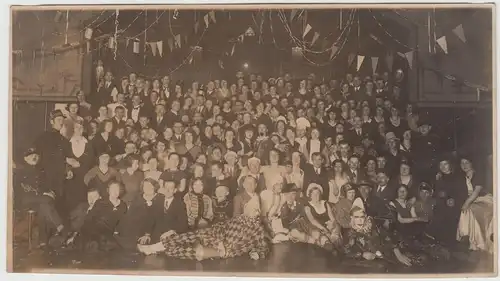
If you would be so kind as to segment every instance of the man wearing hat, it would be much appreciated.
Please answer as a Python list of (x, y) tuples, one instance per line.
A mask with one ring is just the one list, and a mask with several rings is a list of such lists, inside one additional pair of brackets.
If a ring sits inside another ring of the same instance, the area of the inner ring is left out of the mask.
[[(37, 221), (39, 229), (39, 238), (40, 246), (45, 246), (48, 242), (51, 234), (53, 234), (53, 230), (60, 234), (64, 229), (61, 217), (55, 208), (54, 202), (55, 196), (54, 192), (45, 186), (41, 186), (40, 182), (41, 176), (38, 164), (40, 159), (39, 154), (35, 148), (29, 148), (24, 155), (24, 160), (25, 164), (19, 172), (15, 174), (16, 178), (16, 188), (19, 184), (19, 191), (15, 191), (15, 200), (20, 199), (20, 202), (15, 202), (21, 204), (21, 210), (25, 211), (27, 209), (38, 212)], [(22, 226), (28, 224), (19, 223), (20, 228), (16, 227), (16, 233), (20, 233), (24, 229)]]
[(419, 134), (417, 134), (414, 143), (414, 151), (418, 151), (418, 153), (415, 153), (414, 158), (416, 171), (421, 178), (428, 178), (430, 177), (426, 174), (433, 169), (435, 164), (437, 164), (436, 159), (436, 154), (440, 151), (439, 146), (439, 141), (438, 137), (431, 133), (432, 127), (427, 117), (421, 116), (423, 117), (419, 117), (418, 128)]
[(61, 135), (60, 131), (63, 126), (64, 118), (63, 113), (59, 110), (55, 110), (50, 113), (50, 119), (51, 129), (43, 133), (35, 142), (34, 146), (40, 157), (39, 164), (41, 171), (41, 183), (43, 190), (52, 190), (55, 194), (56, 198), (63, 198), (64, 184), (67, 173), (67, 164), (75, 168), (79, 167), (78, 161), (71, 157), (72, 153), (69, 141)]

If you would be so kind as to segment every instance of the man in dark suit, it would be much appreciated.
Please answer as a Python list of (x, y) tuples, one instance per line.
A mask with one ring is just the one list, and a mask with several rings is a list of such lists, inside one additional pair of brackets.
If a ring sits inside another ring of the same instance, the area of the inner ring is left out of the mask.
[(139, 120), (139, 117), (144, 116), (148, 114), (143, 106), (141, 97), (139, 95), (135, 94), (132, 98), (131, 102), (127, 109), (127, 113), (128, 113), (127, 119), (132, 119), (136, 124)]
[(176, 190), (176, 182), (167, 180), (163, 182), (163, 186), (161, 186), (158, 192), (163, 195), (160, 200), (154, 202), (151, 216), (144, 218), (149, 220), (149, 226), (150, 232), (145, 234), (144, 241), (149, 236), (150, 238), (147, 244), (153, 244), (159, 241), (161, 237), (168, 237), (172, 235), (182, 233), (188, 231), (188, 221), (186, 208), (182, 198), (175, 196)]
[(167, 127), (173, 127), (174, 123), (175, 122), (179, 120), (180, 120), (180, 109), (181, 105), (179, 100), (173, 100), (172, 102), (170, 111), (168, 111), (165, 115)]
[(125, 112), (125, 108), (122, 106), (117, 106), (115, 109), (115, 115), (112, 119), (113, 124), (113, 128), (114, 132), (117, 128), (124, 127), (125, 127), (126, 123), (125, 118), (124, 118), (126, 113)]
[(349, 131), (348, 136), (348, 140), (352, 146), (357, 146), (361, 145), (362, 140), (364, 136), (368, 133), (363, 128), (363, 124), (362, 120), (360, 116), (356, 116), (353, 120), (353, 128)]
[(381, 169), (377, 171), (377, 186), (375, 190), (374, 191), (374, 195), (382, 199), (387, 203), (394, 199), (396, 194), (395, 195), (395, 190), (388, 184), (389, 182), (389, 178), (386, 170)]
[(353, 84), (351, 87), (350, 91), (353, 97), (356, 101), (361, 101), (363, 96), (365, 92), (365, 90), (362, 84), (361, 78), (357, 75), (353, 78)]
[(158, 134), (162, 134), (165, 129), (167, 126), (167, 120), (165, 116), (165, 105), (161, 104), (157, 104), (154, 111), (154, 115), (151, 120), (151, 126)]
[(323, 200), (328, 200), (329, 192), (328, 178), (328, 174), (326, 170), (323, 166), (324, 159), (321, 153), (316, 152), (311, 155), (312, 164), (308, 164), (304, 169), (304, 192), (306, 191), (308, 186), (312, 183), (316, 183), (320, 185), (324, 189), (323, 196)]
[(351, 179), (351, 182), (355, 184), (359, 184), (361, 182), (366, 180), (366, 174), (364, 173), (360, 167), (360, 158), (358, 155), (354, 154), (349, 157), (348, 163), (349, 169), (349, 175)]

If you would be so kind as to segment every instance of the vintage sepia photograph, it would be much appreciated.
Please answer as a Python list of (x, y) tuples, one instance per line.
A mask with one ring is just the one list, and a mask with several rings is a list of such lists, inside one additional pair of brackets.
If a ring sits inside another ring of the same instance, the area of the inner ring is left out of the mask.
[(10, 28), (10, 136), (7, 243), (9, 273), (47, 273), (226, 276), (357, 277), (431, 275), (435, 276), (497, 276), (497, 234), (495, 124), (495, 6), (491, 4), (441, 4), (176, 5), (134, 5), (103, 6), (12, 6)]

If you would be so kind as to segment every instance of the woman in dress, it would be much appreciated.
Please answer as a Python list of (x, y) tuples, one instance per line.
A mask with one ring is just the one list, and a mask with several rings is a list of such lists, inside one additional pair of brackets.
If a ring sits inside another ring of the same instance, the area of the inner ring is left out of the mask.
[(74, 125), (77, 121), (78, 122), (83, 124), (84, 120), (83, 117), (79, 116), (79, 106), (77, 102), (72, 102), (67, 105), (67, 109), (68, 113), (65, 119), (63, 124), (64, 130), (64, 134), (63, 134), (67, 139), (71, 139), (73, 135), (74, 131)]
[(409, 200), (409, 187), (401, 183), (397, 189), (397, 195), (396, 199), (392, 200), (389, 204), (397, 214), (397, 220), (395, 224), (396, 230), (400, 232), (404, 236), (414, 236), (422, 233), (425, 229), (425, 219), (417, 217), (415, 209), (412, 203), (415, 203)]
[(192, 159), (196, 159), (198, 155), (202, 153), (202, 149), (200, 146), (196, 145), (196, 134), (191, 130), (189, 129), (184, 132), (183, 141), (183, 143), (180, 143), (176, 144), (176, 152), (181, 155), (184, 155), (189, 154)]
[(235, 152), (239, 155), (243, 155), (243, 145), (236, 139), (236, 135), (234, 131), (230, 129), (229, 129), (225, 131), (224, 136), (224, 145), (227, 150), (230, 150)]
[(470, 249), (484, 251), (491, 253), (494, 251), (493, 236), (493, 213), (494, 209), (493, 200), (493, 196), (487, 192), (487, 188), (484, 180), (481, 176), (475, 169), (469, 157), (461, 157), (460, 162), (460, 166), (464, 176), (460, 177), (461, 183), (466, 185), (468, 194), (467, 198), (461, 207), (461, 212), (457, 235), (457, 240), (468, 239)]
[(108, 119), (99, 124), (99, 129), (98, 133), (92, 141), (92, 146), (94, 150), (94, 155), (100, 155), (103, 153), (108, 153), (112, 157), (114, 157), (113, 152), (112, 146), (113, 128), (113, 122)]
[(332, 176), (329, 181), (329, 187), (330, 193), (328, 197), (330, 203), (334, 204), (338, 202), (341, 195), (341, 189), (346, 183), (350, 182), (350, 179), (347, 170), (346, 164), (340, 159), (335, 159), (332, 165), (333, 169)]
[(377, 161), (376, 157), (372, 156), (368, 156), (365, 161), (366, 161), (365, 167), (366, 173), (368, 180), (374, 183), (376, 183), (377, 177)]
[(332, 209), (324, 200), (321, 200), (323, 189), (319, 184), (312, 183), (307, 187), (306, 195), (309, 201), (307, 203), (304, 207), (304, 215), (297, 228), (292, 230), (290, 234), (293, 240), (316, 245), (331, 251), (335, 251), (337, 247), (341, 244), (341, 229), (336, 220), (333, 214)]
[(108, 196), (107, 192), (108, 184), (113, 181), (121, 182), (121, 175), (115, 168), (109, 167), (110, 157), (108, 153), (104, 152), (98, 155), (98, 165), (88, 171), (85, 175), (83, 179), (86, 186), (93, 189), (97, 189), (102, 198), (106, 198)]
[(94, 120), (99, 124), (105, 120), (109, 119), (109, 114), (107, 106), (100, 106), (98, 110), (98, 115)]
[(411, 166), (409, 162), (405, 161), (401, 161), (399, 168), (399, 172), (397, 176), (391, 179), (390, 186), (396, 186), (395, 190), (402, 185), (406, 186), (408, 190), (408, 198), (413, 203), (417, 197), (419, 192), (418, 188), (419, 182), (411, 172)]
[(398, 108), (393, 106), (390, 110), (390, 116), (388, 119), (388, 124), (387, 122), (388, 127), (388, 131), (391, 131), (395, 133), (398, 138), (401, 138), (404, 132), (408, 129), (408, 125), (406, 121), (402, 118), (400, 117), (399, 110)]
[(85, 201), (87, 197), (87, 187), (84, 182), (84, 177), (88, 170), (93, 166), (94, 158), (92, 147), (85, 137), (83, 137), (83, 124), (77, 121), (74, 125), (74, 133), (70, 140), (71, 145), (72, 157), (77, 160), (80, 164), (78, 168), (72, 168), (73, 177), (66, 182), (67, 183), (65, 191), (65, 201), (68, 205), (68, 210), (72, 210), (76, 206)]
[(243, 212), (229, 220), (212, 225), (211, 227), (181, 234), (175, 234), (167, 238), (161, 239), (161, 242), (151, 245), (138, 245), (138, 250), (146, 255), (163, 252), (167, 256), (182, 259), (191, 259), (201, 260), (215, 258), (230, 258), (249, 254), (253, 260), (264, 259), (269, 249), (263, 225), (260, 218), (260, 206), (259, 197), (255, 192), (257, 185), (255, 178), (251, 177), (246, 177), (244, 181), (244, 191), (239, 199), (235, 201), (235, 205), (242, 204)]

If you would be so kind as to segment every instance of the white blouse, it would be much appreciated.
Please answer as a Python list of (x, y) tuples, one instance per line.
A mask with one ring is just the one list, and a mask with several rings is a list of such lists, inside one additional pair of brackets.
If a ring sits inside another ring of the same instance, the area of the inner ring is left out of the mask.
[(85, 137), (77, 137), (73, 136), (70, 140), (73, 154), (78, 158), (82, 156), (85, 151), (87, 140)]

